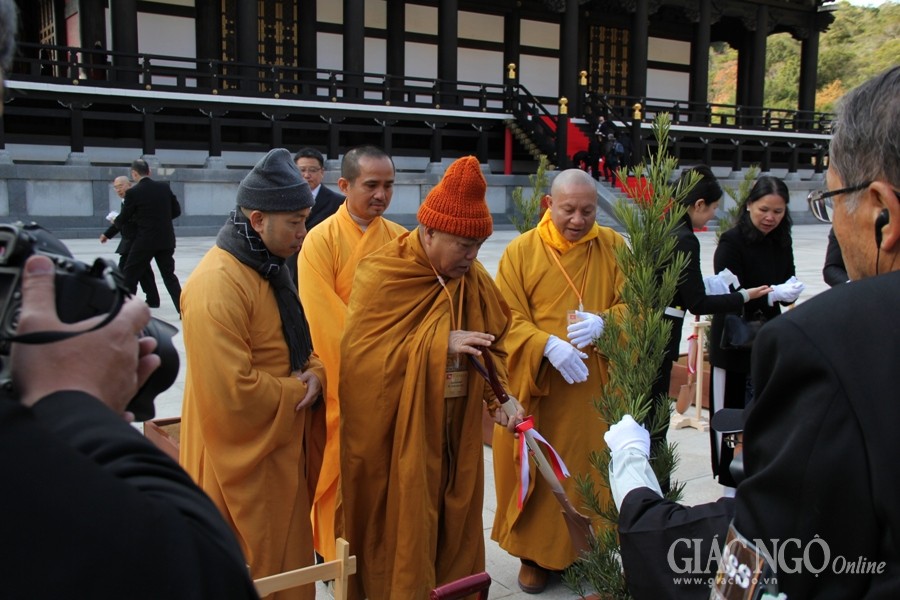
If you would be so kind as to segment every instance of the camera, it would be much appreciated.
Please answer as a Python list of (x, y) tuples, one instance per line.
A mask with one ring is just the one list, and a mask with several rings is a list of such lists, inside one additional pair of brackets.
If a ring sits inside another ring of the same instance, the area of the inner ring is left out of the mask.
[[(47, 230), (35, 223), (19, 224), (0, 224), (0, 388), (13, 398), (16, 392), (12, 388), (10, 355), (11, 345), (15, 338), (21, 306), (21, 277), (25, 261), (33, 254), (45, 255), (52, 260), (56, 269), (55, 281), (56, 307), (60, 320), (65, 323), (75, 323), (94, 316), (112, 313), (110, 320), (121, 307), (129, 292), (125, 286), (123, 276), (115, 264), (108, 260), (99, 258), (90, 266), (75, 259), (67, 247)], [(141, 334), (157, 339), (156, 354), (160, 356), (161, 363), (125, 409), (134, 413), (136, 421), (147, 421), (155, 416), (154, 400), (156, 395), (170, 387), (176, 378), (179, 368), (179, 357), (171, 338), (178, 330), (173, 326), (156, 318), (152, 318)], [(48, 331), (49, 336), (44, 339), (31, 339), (30, 343), (46, 343), (60, 340), (70, 336)]]

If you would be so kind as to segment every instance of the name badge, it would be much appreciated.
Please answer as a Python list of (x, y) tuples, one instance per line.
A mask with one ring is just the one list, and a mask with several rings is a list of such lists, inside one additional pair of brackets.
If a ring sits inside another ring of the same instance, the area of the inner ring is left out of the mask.
[(732, 522), (729, 527), (713, 589), (710, 599), (721, 600), (776, 600), (784, 596), (778, 595), (777, 575), (772, 560), (765, 551), (759, 548), (737, 530)]
[(462, 360), (459, 354), (448, 356), (447, 363), (447, 368), (445, 374), (444, 398), (451, 398), (462, 397), (467, 395), (468, 374), (467, 363)]

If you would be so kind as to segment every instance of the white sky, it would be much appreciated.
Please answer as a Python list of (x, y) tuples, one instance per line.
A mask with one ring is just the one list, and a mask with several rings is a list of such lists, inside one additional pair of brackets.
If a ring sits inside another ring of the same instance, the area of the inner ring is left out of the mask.
[(846, 0), (851, 4), (858, 6), (879, 6), (883, 3), (889, 2), (894, 3), (898, 2), (899, 0), (851, 0)]

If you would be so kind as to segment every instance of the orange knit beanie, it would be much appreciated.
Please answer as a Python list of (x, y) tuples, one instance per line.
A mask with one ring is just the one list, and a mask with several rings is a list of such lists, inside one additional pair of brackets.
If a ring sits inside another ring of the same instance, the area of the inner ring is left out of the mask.
[(493, 233), (492, 218), (485, 199), (487, 185), (477, 158), (473, 156), (467, 156), (454, 161), (447, 170), (442, 179), (428, 194), (418, 212), (418, 220), (422, 225), (450, 234), (466, 238), (487, 238)]

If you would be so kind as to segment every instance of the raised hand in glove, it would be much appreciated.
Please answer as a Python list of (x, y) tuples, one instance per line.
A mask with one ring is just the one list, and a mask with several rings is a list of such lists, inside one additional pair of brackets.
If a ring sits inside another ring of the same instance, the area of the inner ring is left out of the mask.
[(611, 426), (608, 431), (604, 434), (604, 440), (612, 452), (615, 452), (628, 449), (636, 449), (642, 452), (645, 456), (649, 456), (650, 450), (650, 439), (649, 432), (642, 426), (635, 421), (631, 415), (626, 414), (619, 422)]
[(589, 357), (570, 344), (551, 334), (546, 344), (543, 353), (569, 384), (587, 381), (588, 369), (583, 360)]
[(805, 285), (793, 276), (784, 283), (772, 286), (773, 291), (768, 294), (768, 301), (770, 306), (777, 302), (793, 303), (798, 299), (800, 294), (804, 291)]
[(567, 332), (570, 342), (580, 349), (590, 344), (594, 339), (599, 338), (604, 329), (604, 320), (598, 315), (580, 311), (576, 311), (575, 314), (581, 320), (568, 326)]

